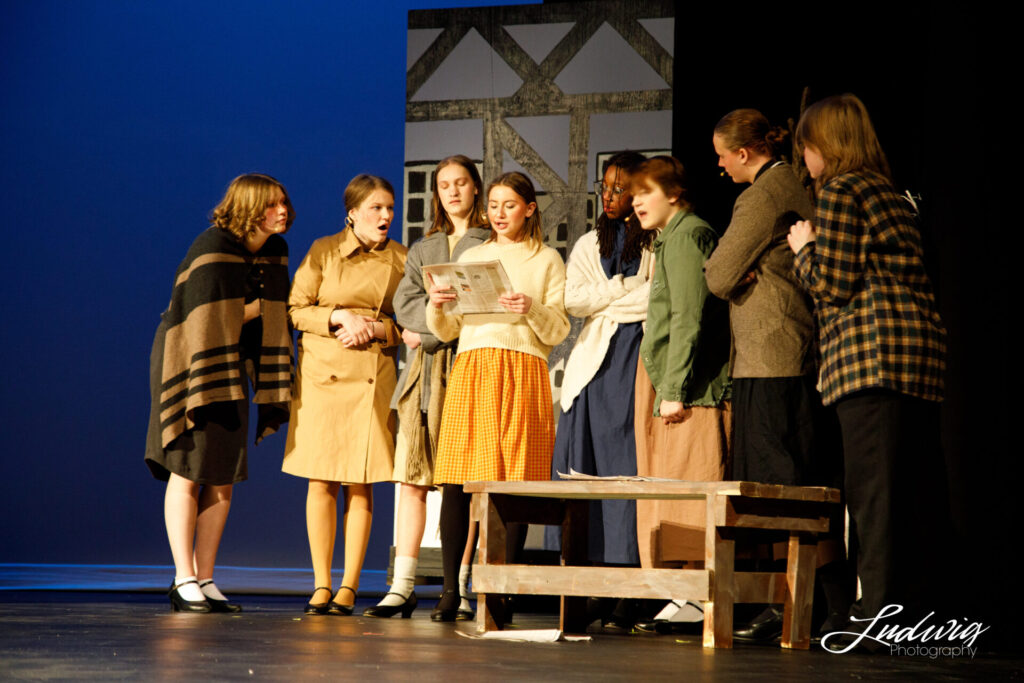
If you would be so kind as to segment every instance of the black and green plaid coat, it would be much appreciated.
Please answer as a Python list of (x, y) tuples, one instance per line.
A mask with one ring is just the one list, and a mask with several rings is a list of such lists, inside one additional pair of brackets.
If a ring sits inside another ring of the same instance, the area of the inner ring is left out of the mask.
[(933, 292), (923, 264), (920, 234), (908, 203), (899, 196), (886, 178), (869, 171), (842, 174), (829, 181), (820, 191), (816, 212), (816, 241), (807, 244), (797, 255), (793, 264), (798, 278), (814, 298), (822, 363), (821, 386), (824, 403), (829, 404), (854, 392), (869, 388), (885, 388), (928, 400), (942, 400), (946, 332), (937, 312)]

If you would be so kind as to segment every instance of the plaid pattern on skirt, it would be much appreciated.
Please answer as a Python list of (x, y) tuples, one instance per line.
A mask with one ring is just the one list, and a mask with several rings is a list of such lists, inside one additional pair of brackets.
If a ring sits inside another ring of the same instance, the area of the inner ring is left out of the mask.
[(433, 483), (461, 484), (470, 481), (516, 481), (549, 479), (555, 432), (552, 399), (547, 364), (543, 359), (527, 353), (495, 348), (480, 348), (457, 355), (445, 399)]

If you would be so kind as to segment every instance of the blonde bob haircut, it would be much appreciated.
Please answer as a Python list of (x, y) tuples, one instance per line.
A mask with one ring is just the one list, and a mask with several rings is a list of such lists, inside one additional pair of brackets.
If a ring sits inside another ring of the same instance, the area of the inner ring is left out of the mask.
[[(537, 204), (535, 189), (530, 179), (520, 172), (508, 172), (498, 177), (490, 183), (487, 189), (488, 198), (494, 187), (502, 186), (510, 188), (528, 204)], [(525, 219), (522, 241), (527, 242), (538, 248), (543, 246), (544, 240), (540, 210), (538, 206), (532, 214)], [(491, 235), (487, 241), (492, 241), (496, 239), (497, 235), (492, 228)]]
[(807, 108), (801, 117), (796, 129), (796, 140), (801, 149), (808, 146), (813, 148), (821, 155), (825, 168), (816, 180), (816, 187), (820, 188), (830, 180), (845, 173), (867, 170), (872, 171), (891, 181), (890, 167), (865, 106), (855, 95), (847, 93), (820, 100)]
[(230, 183), (223, 198), (211, 213), (210, 219), (212, 225), (228, 231), (241, 241), (253, 234), (264, 223), (267, 209), (272, 206), (277, 189), (283, 194), (288, 211), (285, 233), (295, 220), (295, 213), (286, 189), (277, 179), (265, 174), (252, 173), (238, 176)]
[(454, 226), (442, 204), (438, 187), (438, 174), (449, 165), (458, 165), (465, 169), (470, 177), (476, 190), (473, 210), (469, 218), (469, 227), (486, 227), (488, 223), (484, 201), (483, 182), (474, 162), (467, 156), (460, 154), (443, 158), (435, 168), (431, 179), (432, 193), (431, 207), (432, 225), (426, 235), (442, 232), (449, 235), (453, 232)]

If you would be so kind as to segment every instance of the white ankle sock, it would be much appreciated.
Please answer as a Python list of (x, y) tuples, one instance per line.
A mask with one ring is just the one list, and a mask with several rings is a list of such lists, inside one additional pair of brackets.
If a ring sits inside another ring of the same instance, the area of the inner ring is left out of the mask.
[(674, 622), (693, 623), (702, 622), (704, 618), (704, 613), (702, 605), (692, 601), (687, 601), (685, 605), (672, 617), (668, 620)]
[(221, 601), (226, 601), (227, 599), (220, 591), (211, 578), (200, 582), (200, 588), (205, 597)]
[(673, 600), (666, 605), (655, 617), (656, 620), (667, 620), (671, 622), (679, 622), (692, 623), (702, 621), (704, 616), (702, 607), (695, 603), (683, 600)]
[(196, 602), (205, 601), (205, 596), (197, 584), (195, 576), (188, 576), (174, 579), (174, 584), (182, 598), (187, 601), (192, 602)]
[(405, 599), (414, 591), (416, 570), (418, 565), (418, 558), (406, 556), (396, 556), (394, 564), (394, 578), (388, 594), (377, 604), (381, 606), (395, 606), (403, 604)]
[(461, 601), (460, 605), (460, 609), (465, 610), (471, 610), (472, 608), (469, 598), (469, 586), (471, 574), (471, 565), (461, 565), (459, 575), (459, 589)]

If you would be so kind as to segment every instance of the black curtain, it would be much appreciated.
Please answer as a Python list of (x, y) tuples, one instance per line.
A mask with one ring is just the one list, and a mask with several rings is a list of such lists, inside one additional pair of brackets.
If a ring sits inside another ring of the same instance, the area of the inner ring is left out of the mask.
[(971, 8), (904, 10), (891, 5), (883, 13), (870, 13), (862, 6), (845, 4), (842, 9), (819, 9), (816, 14), (753, 16), (726, 4), (718, 14), (701, 12), (699, 20), (681, 3), (676, 16), (673, 149), (689, 171), (697, 212), (720, 231), (727, 226), (734, 198), (742, 189), (720, 174), (711, 142), (713, 127), (722, 115), (740, 106), (761, 109), (774, 124), (798, 118), (802, 93), (809, 87), (810, 102), (832, 94), (854, 92), (866, 103), (893, 169), (896, 186), (920, 195), (926, 259), (949, 336), (947, 396), (942, 408), (944, 461), (934, 465), (947, 470), (953, 527), (942, 566), (934, 568), (949, 592), (933, 609), (944, 615), (956, 606), (964, 615), (994, 626), (984, 637), (986, 649), (1006, 642), (1020, 603), (1013, 549), (1020, 534), (1015, 506), (1016, 464), (1024, 450), (1014, 437), (1021, 421), (1011, 388), (1019, 386), (1021, 361), (1019, 260), (1021, 219), (1010, 207), (1021, 186), (1017, 117), (1007, 100), (1017, 89), (1019, 57), (1007, 63), (996, 50), (999, 18)]

